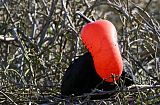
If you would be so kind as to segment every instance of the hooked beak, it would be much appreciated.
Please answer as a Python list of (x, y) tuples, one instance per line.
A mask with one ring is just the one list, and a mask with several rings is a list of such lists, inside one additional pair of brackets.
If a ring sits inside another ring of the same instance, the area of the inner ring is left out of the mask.
[(94, 22), (92, 20), (87, 17), (79, 11), (77, 11), (76, 14), (77, 14), (82, 18), (86, 21), (85, 22), (89, 23)]

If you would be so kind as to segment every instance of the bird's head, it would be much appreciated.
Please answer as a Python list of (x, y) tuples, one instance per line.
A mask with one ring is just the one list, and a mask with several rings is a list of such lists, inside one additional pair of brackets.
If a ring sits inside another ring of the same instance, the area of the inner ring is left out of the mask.
[[(81, 35), (82, 40), (85, 45), (89, 51), (92, 55), (94, 63), (95, 68), (97, 73), (103, 79), (108, 82), (114, 82), (114, 80), (118, 80), (120, 75), (122, 74), (123, 66), (122, 58), (120, 52), (118, 45), (117, 38), (117, 34), (115, 26), (109, 21), (107, 20), (95, 20), (97, 21), (93, 21), (87, 24), (82, 28)], [(113, 80), (113, 76), (114, 74), (115, 78)]]

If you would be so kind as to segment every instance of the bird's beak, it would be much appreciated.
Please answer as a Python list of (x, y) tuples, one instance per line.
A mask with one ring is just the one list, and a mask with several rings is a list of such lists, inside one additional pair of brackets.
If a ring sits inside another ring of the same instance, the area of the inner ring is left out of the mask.
[(80, 12), (78, 11), (75, 13), (77, 14), (82, 18), (86, 21), (85, 22), (89, 23), (93, 22), (93, 21)]

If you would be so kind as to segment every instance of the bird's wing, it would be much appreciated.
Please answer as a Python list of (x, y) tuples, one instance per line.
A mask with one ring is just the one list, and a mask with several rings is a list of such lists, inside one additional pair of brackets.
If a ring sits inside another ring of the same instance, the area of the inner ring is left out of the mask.
[(92, 57), (90, 53), (88, 52), (86, 53), (82, 56), (81, 56), (72, 63), (66, 71), (63, 78), (62, 82), (61, 91), (62, 95), (72, 95), (70, 94), (80, 95), (84, 93), (90, 92), (92, 88), (94, 88), (97, 83), (97, 79), (99, 83), (99, 81), (101, 81), (99, 77), (97, 76), (94, 66)]

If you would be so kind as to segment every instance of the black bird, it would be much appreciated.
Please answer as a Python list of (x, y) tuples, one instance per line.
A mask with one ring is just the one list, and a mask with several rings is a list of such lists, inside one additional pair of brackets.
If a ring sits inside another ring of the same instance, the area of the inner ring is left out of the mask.
[[(110, 22), (105, 20), (101, 20), (93, 22), (85, 17), (83, 14), (78, 14), (87, 21), (89, 25), (84, 27), (87, 29), (82, 29), (82, 40), (89, 51), (90, 52), (88, 52), (81, 56), (72, 63), (66, 71), (62, 80), (61, 90), (61, 94), (64, 96), (69, 96), (73, 94), (77, 96), (77, 95), (81, 95), (85, 93), (90, 93), (94, 89), (96, 89), (108, 91), (116, 89), (116, 87), (129, 86), (133, 84), (134, 82), (132, 77), (130, 74), (123, 70), (123, 65), (122, 60), (119, 49), (117, 43), (117, 39), (116, 32), (114, 26)], [(103, 97), (107, 98), (112, 94), (105, 94), (104, 96), (94, 97), (99, 98)], [(89, 34), (93, 34), (91, 36), (87, 35)]]

